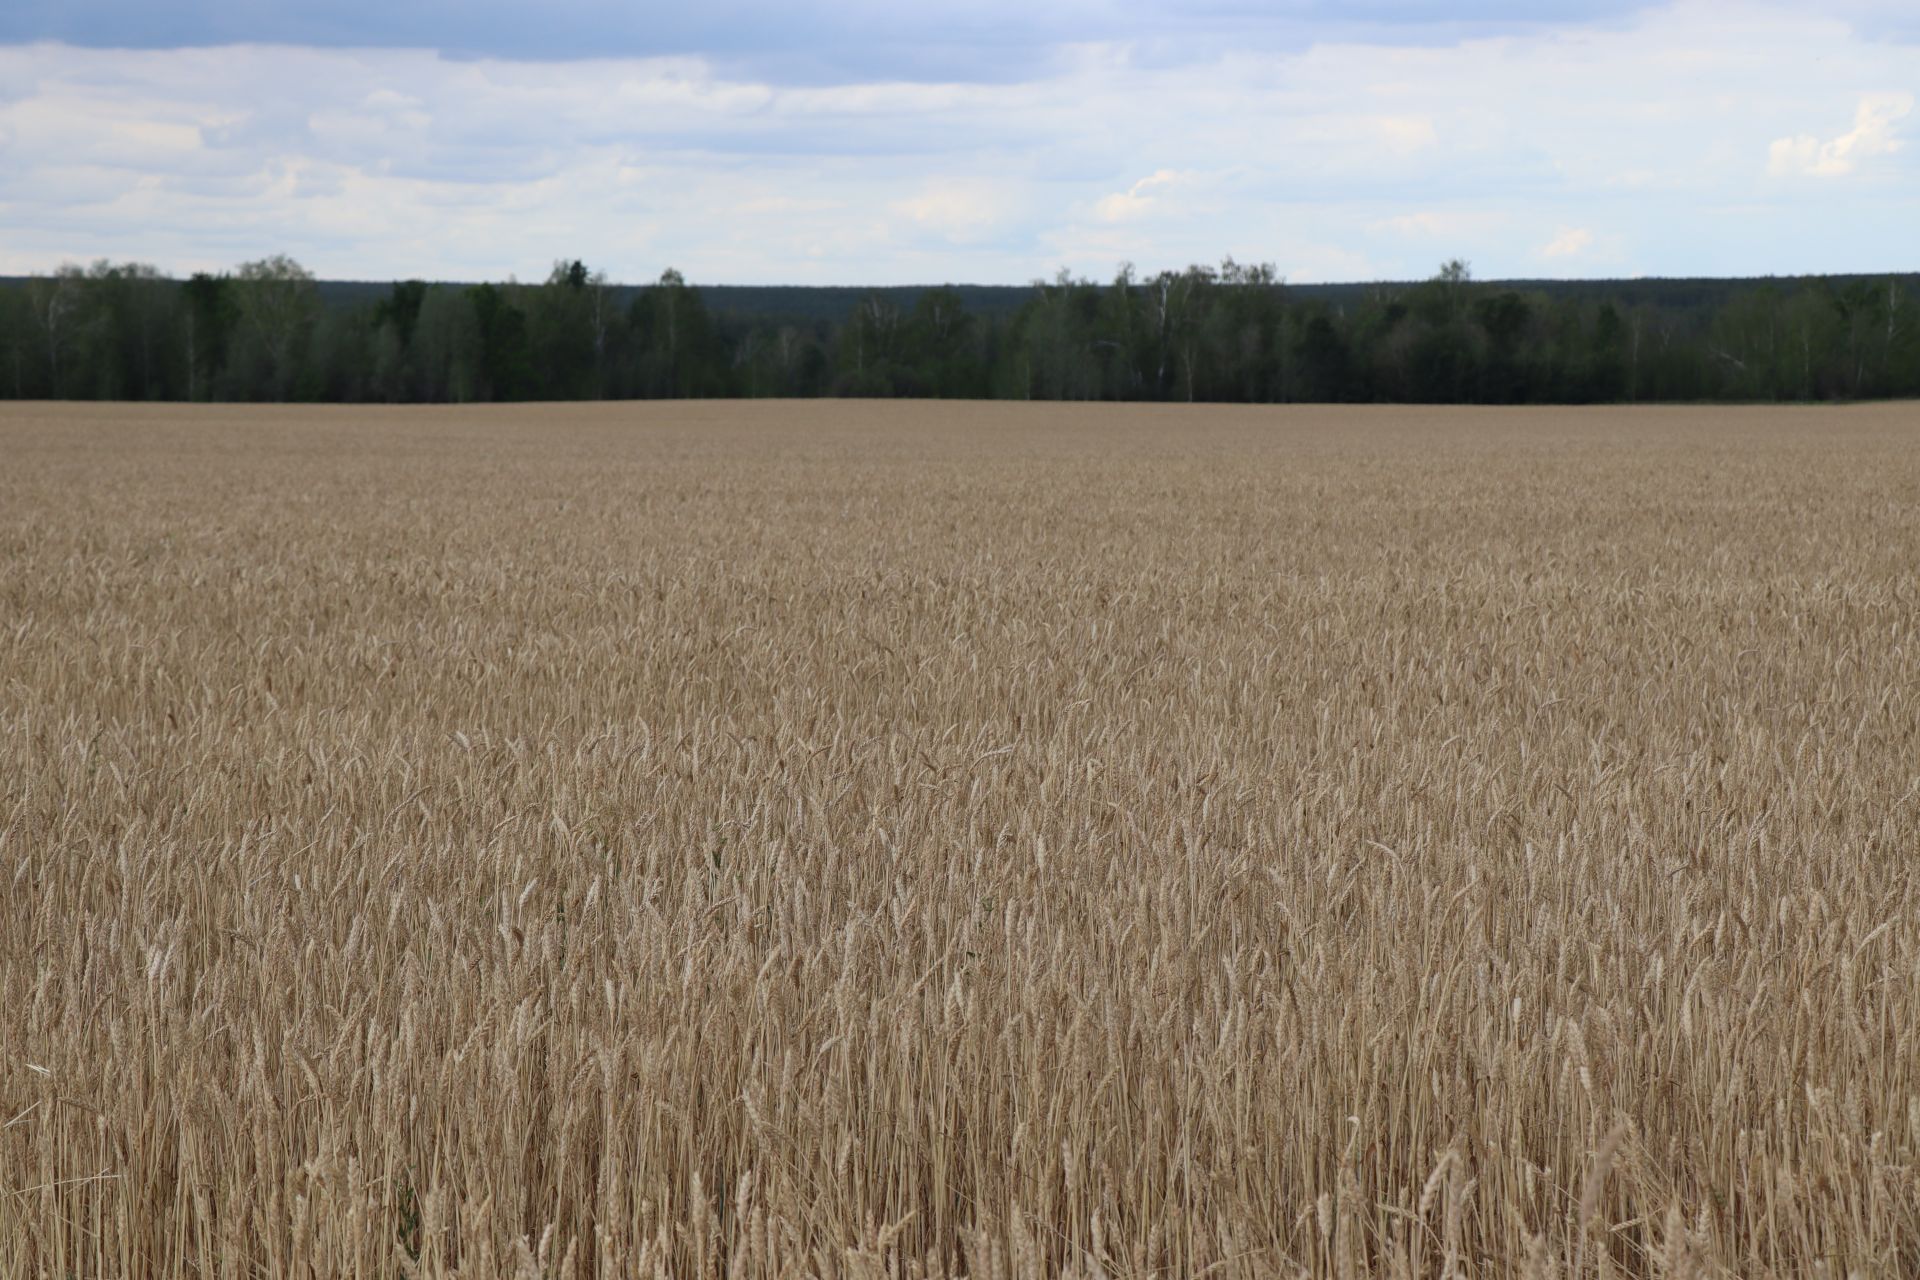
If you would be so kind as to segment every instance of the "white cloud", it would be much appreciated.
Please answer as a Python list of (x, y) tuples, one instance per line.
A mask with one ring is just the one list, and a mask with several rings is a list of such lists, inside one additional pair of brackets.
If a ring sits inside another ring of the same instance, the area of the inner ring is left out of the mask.
[[(223, 267), (281, 249), (330, 276), (540, 277), (556, 256), (579, 256), (625, 280), (653, 279), (669, 263), (706, 282), (1026, 281), (1066, 267), (1102, 278), (1124, 259), (1146, 271), (1221, 258), (1273, 262), (1291, 278), (1420, 277), (1457, 252), (1484, 277), (1629, 267), (1660, 274), (1881, 270), (1905, 262), (1920, 215), (1920, 168), (1890, 161), (1920, 85), (1911, 47), (1878, 41), (1857, 24), (1754, 0), (1680, 0), (1604, 26), (1540, 23), (1519, 34), (1425, 45), (1347, 42), (1262, 46), (1237, 34), (1178, 45), (1061, 45), (1007, 81), (795, 83), (698, 58), (537, 61), (451, 60), (426, 51), (241, 46), (150, 52), (0, 45), (0, 270), (47, 269), (63, 259), (142, 258), (176, 271)], [(1760, 153), (1778, 174), (1875, 174), (1875, 184), (1755, 182)], [(1860, 106), (1846, 133), (1805, 135), (1838, 102)]]
[(1563, 228), (1539, 250), (1542, 256), (1550, 258), (1575, 257), (1582, 254), (1593, 245), (1595, 237), (1591, 230), (1584, 228)]
[(941, 179), (925, 183), (912, 197), (894, 202), (888, 207), (893, 213), (926, 230), (960, 243), (977, 240), (1003, 222), (1011, 211), (1012, 201), (1008, 192), (998, 184), (986, 181)]
[(1433, 118), (1421, 115), (1397, 115), (1374, 117), (1369, 123), (1392, 150), (1404, 154), (1418, 151), (1434, 146), (1440, 138)]
[(1912, 111), (1914, 96), (1906, 93), (1883, 93), (1864, 96), (1857, 105), (1853, 130), (1823, 142), (1813, 135), (1803, 134), (1776, 139), (1770, 144), (1768, 170), (1774, 176), (1806, 175), (1820, 177), (1837, 177), (1852, 173), (1862, 160), (1900, 150), (1903, 144), (1896, 134), (1896, 125)]
[(1110, 193), (1095, 203), (1094, 210), (1096, 215), (1102, 222), (1113, 223), (1124, 222), (1142, 215), (1155, 205), (1162, 190), (1180, 181), (1180, 175), (1169, 169), (1161, 169), (1135, 183), (1124, 192)]

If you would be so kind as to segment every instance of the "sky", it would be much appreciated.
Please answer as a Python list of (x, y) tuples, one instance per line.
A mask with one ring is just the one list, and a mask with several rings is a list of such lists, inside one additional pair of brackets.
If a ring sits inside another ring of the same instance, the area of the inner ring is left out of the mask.
[(1064, 270), (1096, 278), (1233, 258), (1268, 263), (1294, 282), (1420, 278), (1458, 256), (1481, 278), (1775, 275), (1920, 270), (1920, 4), (1837, 0), (1818, 8), (1725, 0), (1636, 5), (1608, 0), (1266, 0), (974, 0), (712, 1), (702, 6), (563, 0), (537, 6), (488, 0), (7, 0), (0, 8), (0, 275), (107, 257), (191, 273), (284, 251), (325, 278), (543, 279), (554, 260), (580, 258), (620, 281), (649, 281), (670, 265), (701, 283), (1023, 283)]

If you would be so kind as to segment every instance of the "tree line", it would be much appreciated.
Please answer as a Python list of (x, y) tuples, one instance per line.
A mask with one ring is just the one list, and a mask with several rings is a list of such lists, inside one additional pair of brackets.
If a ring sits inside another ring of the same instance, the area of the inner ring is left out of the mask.
[(543, 282), (457, 286), (401, 281), (376, 300), (329, 306), (315, 277), (290, 258), (277, 256), (178, 281), (145, 264), (102, 261), (0, 287), (0, 397), (212, 401), (457, 402), (680, 397), (839, 396), (1268, 402), (1590, 403), (1641, 401), (1796, 401), (1920, 396), (1920, 317), (1912, 303), (1913, 276), (1762, 282), (1701, 298), (1620, 300), (1600, 284), (1569, 290), (1481, 283), (1457, 260), (1420, 284), (1371, 286), (1335, 299), (1288, 291), (1270, 266), (1225, 262), (1144, 276), (1127, 267), (1105, 283), (1060, 273), (1007, 315), (973, 312), (955, 287), (923, 289), (909, 306), (875, 291), (838, 318), (715, 313), (675, 270), (637, 291), (620, 289), (579, 260), (560, 260)]

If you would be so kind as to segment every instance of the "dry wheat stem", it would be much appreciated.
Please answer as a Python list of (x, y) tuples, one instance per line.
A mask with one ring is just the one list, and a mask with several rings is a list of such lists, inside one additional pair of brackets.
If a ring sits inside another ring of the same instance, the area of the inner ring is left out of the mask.
[(1527, 412), (715, 403), (432, 411), (7, 406), (0, 419), (0, 1266), (6, 1276), (1099, 1276), (1910, 1275), (1920, 1270), (1920, 746), (1913, 628), (1920, 573), (1920, 415), (1914, 408)]

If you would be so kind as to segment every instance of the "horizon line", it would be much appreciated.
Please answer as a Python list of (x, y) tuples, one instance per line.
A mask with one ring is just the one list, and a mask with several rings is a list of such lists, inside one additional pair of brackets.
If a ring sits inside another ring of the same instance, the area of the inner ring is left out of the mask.
[[(1886, 278), (1920, 275), (1920, 266), (1856, 271), (1769, 273), (1746, 275), (1686, 275), (1640, 274), (1621, 276), (1469, 276), (1467, 283), (1483, 285), (1591, 285), (1665, 283), (1726, 283)], [(687, 287), (729, 289), (878, 290), (960, 288), (987, 289), (1026, 289), (1056, 284), (1057, 278), (1035, 277), (1019, 282), (948, 279), (893, 283), (763, 281), (759, 282), (702, 281), (683, 274)], [(316, 285), (381, 285), (418, 282), (431, 286), (542, 285), (545, 279), (522, 279), (513, 273), (493, 278), (429, 278), (421, 276), (350, 276), (313, 274)], [(197, 270), (180, 274), (138, 259), (117, 260), (104, 256), (85, 261), (69, 258), (53, 268), (36, 271), (0, 273), (0, 282), (9, 284), (45, 278), (66, 267), (87, 268), (104, 262), (112, 266), (141, 265), (160, 270), (162, 280), (183, 281), (195, 275), (228, 275), (241, 263), (216, 271)], [(1412, 286), (1431, 282), (1436, 276), (1400, 278), (1378, 277), (1319, 280), (1292, 280), (1277, 274), (1272, 286), (1302, 288), (1344, 288), (1374, 286)], [(658, 279), (607, 281), (611, 288), (648, 288), (660, 283)], [(1113, 278), (1073, 275), (1072, 282), (1105, 286), (1115, 283)], [(1149, 282), (1163, 272), (1136, 274), (1135, 284)], [(1176, 274), (1211, 263), (1196, 263), (1164, 270)]]

